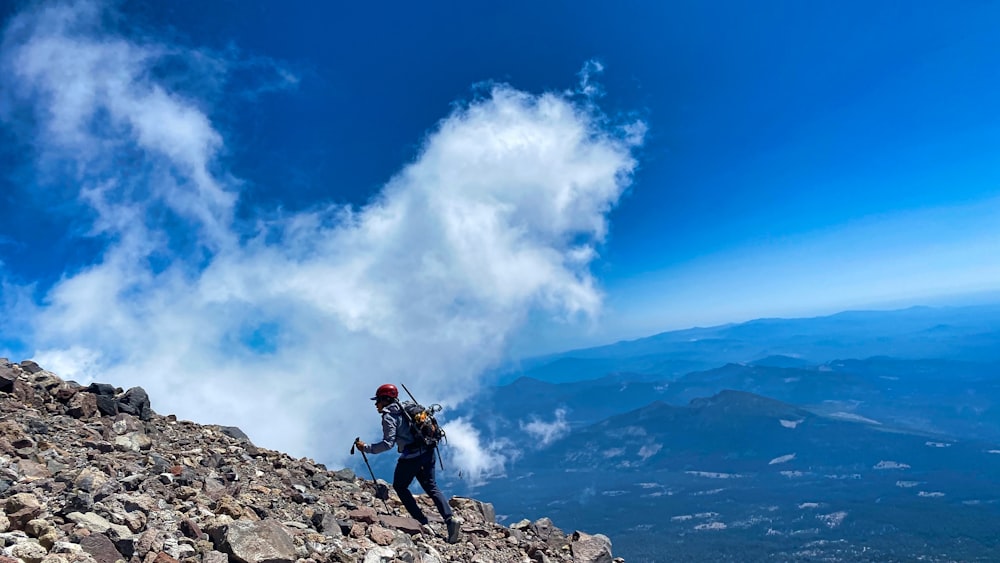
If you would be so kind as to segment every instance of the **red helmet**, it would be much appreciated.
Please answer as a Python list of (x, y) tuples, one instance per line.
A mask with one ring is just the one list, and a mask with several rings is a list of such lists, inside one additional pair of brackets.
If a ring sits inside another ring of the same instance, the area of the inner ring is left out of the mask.
[(370, 399), (372, 400), (376, 400), (380, 398), (387, 398), (398, 399), (398, 390), (396, 386), (392, 384), (384, 384), (377, 388), (376, 395)]

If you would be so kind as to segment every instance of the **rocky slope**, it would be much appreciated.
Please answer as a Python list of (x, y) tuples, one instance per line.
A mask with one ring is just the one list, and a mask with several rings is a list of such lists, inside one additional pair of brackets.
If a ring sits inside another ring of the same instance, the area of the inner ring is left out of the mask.
[[(610, 543), (606, 536), (581, 533), (564, 534), (546, 518), (503, 526), (496, 523), (492, 505), (472, 499), (453, 497), (450, 502), (462, 520), (462, 541), (447, 545), (440, 522), (436, 534), (425, 533), (406, 513), (393, 492), (386, 506), (373, 498), (374, 486), (347, 469), (331, 472), (319, 463), (254, 446), (238, 428), (198, 424), (155, 413), (141, 387), (123, 391), (106, 384), (81, 385), (63, 380), (28, 360), (16, 365), (0, 357), (0, 563), (217, 563), (424, 562), (465, 561), (486, 563), (568, 561), (612, 563)], [(426, 496), (419, 495), (428, 515), (436, 513)]]

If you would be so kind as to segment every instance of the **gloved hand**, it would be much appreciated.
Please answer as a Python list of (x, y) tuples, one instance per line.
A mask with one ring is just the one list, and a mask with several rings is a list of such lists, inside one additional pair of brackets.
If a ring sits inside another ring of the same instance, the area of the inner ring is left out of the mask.
[(354, 443), (355, 447), (362, 451), (364, 451), (364, 449), (366, 445), (359, 437)]

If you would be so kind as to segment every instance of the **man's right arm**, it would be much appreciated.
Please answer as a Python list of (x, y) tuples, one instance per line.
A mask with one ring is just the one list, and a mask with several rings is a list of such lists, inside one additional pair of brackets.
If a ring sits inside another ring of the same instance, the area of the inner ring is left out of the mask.
[(396, 441), (396, 419), (389, 413), (384, 413), (382, 417), (383, 438), (380, 442), (366, 445), (365, 449), (366, 453), (377, 454), (387, 451), (395, 445)]

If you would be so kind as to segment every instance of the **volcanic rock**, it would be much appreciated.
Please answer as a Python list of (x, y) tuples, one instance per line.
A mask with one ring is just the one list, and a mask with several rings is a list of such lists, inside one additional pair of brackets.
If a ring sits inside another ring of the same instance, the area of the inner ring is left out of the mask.
[[(462, 542), (446, 544), (443, 524), (430, 531), (409, 517), (394, 491), (386, 502), (375, 504), (374, 485), (348, 469), (327, 470), (322, 464), (255, 446), (244, 432), (233, 426), (202, 425), (155, 413), (143, 388), (122, 389), (102, 382), (85, 386), (63, 380), (29, 360), (16, 365), (0, 357), (0, 531), (4, 543), (0, 563), (345, 563), (396, 561), (430, 563), (449, 561), (516, 563), (535, 561), (612, 562), (610, 541), (604, 536), (576, 532), (568, 537), (548, 519), (524, 520), (509, 527), (498, 525), (492, 504), (458, 496), (449, 501), (462, 528)], [(432, 503), (425, 494), (415, 496), (427, 515), (437, 515)]]

